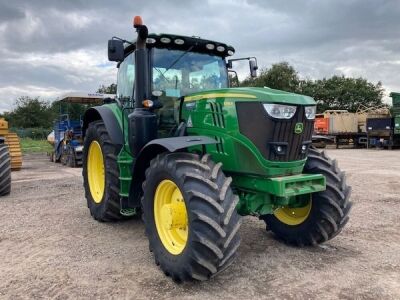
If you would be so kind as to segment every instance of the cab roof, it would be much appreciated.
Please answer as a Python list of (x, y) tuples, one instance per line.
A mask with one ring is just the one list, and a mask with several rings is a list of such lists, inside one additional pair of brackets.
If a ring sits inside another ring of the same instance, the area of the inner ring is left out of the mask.
[[(199, 37), (193, 36), (192, 37), (172, 34), (160, 33), (161, 34), (150, 33), (148, 36), (146, 46), (149, 48), (164, 48), (174, 50), (181, 50), (185, 51), (190, 49), (191, 53), (192, 52), (206, 53), (223, 57), (232, 56), (236, 50), (231, 46), (223, 43), (205, 39)], [(135, 50), (136, 44), (135, 45), (136, 39), (130, 43), (125, 43), (125, 56)]]

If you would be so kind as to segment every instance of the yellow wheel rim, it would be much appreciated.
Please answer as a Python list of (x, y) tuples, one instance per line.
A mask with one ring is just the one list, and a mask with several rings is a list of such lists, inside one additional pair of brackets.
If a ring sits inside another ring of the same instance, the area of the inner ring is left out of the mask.
[(303, 207), (295, 208), (291, 208), (286, 206), (276, 209), (274, 212), (275, 217), (280, 221), (285, 224), (295, 226), (293, 225), (298, 225), (304, 222), (308, 217), (310, 213), (311, 209), (311, 202), (312, 204), (311, 198), (308, 202), (308, 204)]
[(88, 155), (87, 170), (89, 185), (90, 192), (94, 202), (98, 204), (101, 203), (104, 194), (105, 186), (105, 172), (103, 155), (102, 150), (100, 144), (96, 141), (92, 141), (89, 147)]
[(188, 238), (188, 231), (189, 229), (187, 212), (185, 202), (182, 194), (180, 190), (174, 182), (170, 180), (162, 180), (159, 184), (156, 190), (154, 198), (154, 217), (157, 230), (160, 239), (167, 251), (174, 255), (180, 254), (185, 248)]

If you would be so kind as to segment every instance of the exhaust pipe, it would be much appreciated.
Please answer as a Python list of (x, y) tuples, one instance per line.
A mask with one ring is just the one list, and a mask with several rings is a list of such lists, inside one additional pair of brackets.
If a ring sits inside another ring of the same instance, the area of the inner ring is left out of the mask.
[(137, 157), (143, 147), (152, 140), (157, 138), (157, 117), (155, 113), (149, 109), (143, 106), (143, 101), (149, 99), (150, 99), (150, 84), (148, 58), (148, 53), (146, 47), (146, 42), (148, 35), (148, 28), (144, 25), (140, 16), (135, 16), (134, 21), (134, 28), (136, 28), (137, 34), (135, 57), (135, 73), (134, 96), (134, 111), (128, 116), (129, 126), (129, 144), (131, 152), (135, 158)]

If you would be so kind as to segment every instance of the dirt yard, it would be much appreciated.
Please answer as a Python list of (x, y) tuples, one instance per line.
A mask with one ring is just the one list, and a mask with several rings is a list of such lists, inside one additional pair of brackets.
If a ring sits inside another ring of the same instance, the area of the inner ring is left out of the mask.
[(13, 173), (12, 195), (0, 199), (0, 298), (10, 299), (37, 298), (75, 299), (79, 298), (120, 299), (159, 299), (174, 298), (197, 299), (248, 299), (252, 298), (305, 299), (400, 299), (400, 151), (386, 151), (341, 149), (328, 150), (328, 154), (338, 159), (340, 167), (347, 172), (348, 183), (353, 187), (352, 200), (354, 204), (349, 223), (343, 232), (336, 238), (319, 247), (298, 249), (284, 245), (274, 239), (271, 233), (265, 231), (263, 223), (255, 218), (246, 217), (241, 228), (242, 241), (238, 258), (233, 266), (210, 281), (177, 285), (157, 268), (149, 249), (142, 222), (134, 220), (116, 223), (98, 223), (91, 218), (85, 203), (82, 185), (81, 169), (71, 169), (50, 163), (45, 155), (32, 154), (24, 157), (24, 167), (22, 171)]

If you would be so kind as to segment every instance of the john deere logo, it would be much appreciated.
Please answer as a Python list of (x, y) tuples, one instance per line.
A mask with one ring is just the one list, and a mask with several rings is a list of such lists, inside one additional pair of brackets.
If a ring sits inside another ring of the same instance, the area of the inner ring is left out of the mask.
[(296, 123), (294, 131), (296, 134), (301, 134), (303, 131), (303, 123)]

